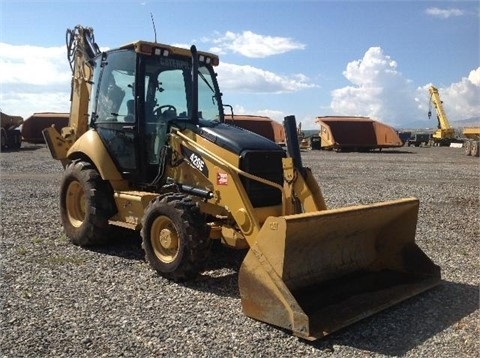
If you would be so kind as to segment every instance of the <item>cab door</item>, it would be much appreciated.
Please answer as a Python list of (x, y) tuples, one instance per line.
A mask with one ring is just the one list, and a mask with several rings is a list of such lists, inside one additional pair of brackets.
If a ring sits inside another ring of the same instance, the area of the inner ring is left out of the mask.
[(135, 105), (135, 71), (136, 65), (135, 52), (126, 50), (121, 50), (103, 54), (98, 79), (94, 79), (96, 92), (91, 124), (98, 132), (103, 142), (122, 175), (127, 178), (135, 176), (138, 170), (138, 157), (136, 149), (138, 141), (138, 124)]

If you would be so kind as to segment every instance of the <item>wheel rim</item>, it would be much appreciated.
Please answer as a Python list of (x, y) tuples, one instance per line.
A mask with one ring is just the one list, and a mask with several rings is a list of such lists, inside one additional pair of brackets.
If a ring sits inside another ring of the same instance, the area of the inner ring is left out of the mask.
[(68, 218), (72, 226), (77, 227), (81, 226), (85, 219), (86, 213), (86, 204), (85, 193), (81, 184), (77, 181), (72, 181), (69, 185), (67, 190), (66, 197), (66, 206)]
[(170, 263), (174, 261), (178, 253), (179, 241), (178, 234), (172, 222), (169, 218), (164, 216), (159, 216), (161, 217), (156, 218), (152, 226), (150, 238), (154, 252), (158, 259), (166, 263)]

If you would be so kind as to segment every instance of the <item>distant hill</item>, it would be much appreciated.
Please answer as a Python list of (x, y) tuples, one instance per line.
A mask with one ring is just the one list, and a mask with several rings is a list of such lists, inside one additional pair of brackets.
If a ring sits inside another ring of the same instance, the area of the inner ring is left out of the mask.
[(480, 127), (480, 116), (476, 116), (478, 117), (472, 117), (467, 119), (455, 121), (452, 121), (451, 125), (455, 127)]
[(314, 135), (319, 135), (319, 129), (317, 130), (316, 128), (315, 130), (309, 129), (305, 129), (307, 130), (302, 130), (302, 133), (303, 131), (305, 137), (308, 138)]
[[(400, 129), (404, 130), (405, 129), (437, 129), (436, 122), (432, 120), (428, 121), (424, 120), (419, 120), (410, 122), (404, 124)], [(456, 128), (473, 127), (480, 127), (480, 116), (476, 116), (478, 117), (473, 117), (461, 120), (457, 120), (455, 121), (451, 120), (449, 121), (452, 127)]]

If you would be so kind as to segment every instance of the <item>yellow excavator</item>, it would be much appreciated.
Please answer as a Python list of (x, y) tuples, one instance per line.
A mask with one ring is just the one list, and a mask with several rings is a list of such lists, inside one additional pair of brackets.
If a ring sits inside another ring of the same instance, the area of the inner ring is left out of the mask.
[(65, 168), (60, 190), (60, 215), (66, 235), (72, 243), (80, 246), (99, 245), (112, 238), (112, 228), (117, 226), (140, 231), (146, 259), (159, 274), (174, 281), (192, 280), (201, 272), (208, 259), (212, 242), (217, 239), (230, 248), (249, 249), (239, 269), (239, 288), (243, 310), (247, 316), (283, 328), (304, 339), (315, 340), (437, 285), (441, 280), (440, 270), (414, 242), (419, 202), (413, 198), (335, 209), (327, 209), (321, 191), (310, 170), (302, 165), (295, 116), (286, 116), (287, 151), (268, 139), (238, 127), (226, 124), (221, 94), (214, 69), (220, 59), (212, 53), (175, 47), (155, 42), (139, 41), (104, 52), (99, 51), (91, 28), (77, 26), (67, 32), (68, 57), (73, 71), (70, 122), (59, 132), (54, 128), (44, 129), (44, 137), (54, 159), (59, 160)]

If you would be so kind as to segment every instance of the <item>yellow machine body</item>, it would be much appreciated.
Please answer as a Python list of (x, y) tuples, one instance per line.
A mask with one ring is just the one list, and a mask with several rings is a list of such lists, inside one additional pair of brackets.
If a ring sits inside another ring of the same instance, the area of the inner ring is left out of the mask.
[(292, 331), (295, 335), (310, 340), (317, 339), (439, 284), (440, 270), (418, 247), (414, 241), (417, 216), (418, 201), (412, 198), (364, 206), (358, 206), (279, 217), (270, 217), (264, 225), (255, 244), (248, 253), (242, 265), (239, 275), (239, 284), (244, 312), (249, 316)]
[[(433, 86), (429, 87), (430, 100), (433, 104), (435, 109), (437, 118), (438, 128), (433, 132), (432, 137), (434, 141), (438, 142), (451, 140), (455, 138), (455, 130), (450, 124), (443, 106), (443, 102), (440, 98), (439, 92), (437, 88)], [(431, 111), (429, 111), (429, 116), (431, 115)]]
[[(206, 219), (210, 238), (233, 248), (250, 248), (239, 270), (239, 288), (243, 310), (247, 316), (289, 330), (295, 335), (308, 340), (317, 339), (430, 288), (440, 282), (440, 270), (415, 243), (415, 235), (419, 202), (412, 198), (337, 209), (327, 209), (322, 193), (310, 170), (299, 164), (300, 150), (295, 122), (287, 131), (287, 144), (299, 152), (294, 155), (285, 155), (281, 148), (269, 141), (264, 146), (278, 148), (280, 181), (272, 181), (241, 169), (241, 156), (220, 143), (220, 138), (180, 121), (171, 123), (166, 141), (168, 152), (162, 174), (178, 191), (175, 195), (188, 196), (188, 208), (195, 209)], [(86, 63), (75, 64), (70, 125), (58, 133), (53, 127), (44, 131), (44, 137), (53, 157), (66, 166), (66, 178), (62, 187), (64, 194), (64, 222), (75, 235), (93, 217), (86, 242), (76, 238), (78, 244), (90, 243), (103, 233), (104, 227), (99, 227), (99, 211), (112, 213), (107, 219), (109, 224), (142, 231), (144, 246), (149, 243), (146, 228), (151, 220), (152, 233), (161, 237), (153, 240), (153, 252), (169, 260), (175, 260), (177, 253), (169, 253), (183, 245), (175, 233), (176, 220), (163, 227), (168, 210), (168, 204), (180, 205), (175, 196), (164, 202), (160, 201), (164, 188), (149, 190), (152, 186), (138, 185), (121, 172), (100, 134), (95, 128), (87, 129), (87, 112), (92, 74)], [(254, 205), (245, 184), (247, 179), (278, 191), (282, 199), (271, 205)], [(155, 44), (140, 42), (133, 44), (136, 52), (154, 52)], [(189, 51), (171, 47), (161, 53), (166, 57), (171, 53), (183, 56), (193, 56)], [(98, 211), (88, 212), (87, 198), (89, 205), (98, 205)], [(156, 210), (163, 213), (157, 219), (148, 220)], [(105, 207), (105, 202), (112, 200), (114, 211)], [(236, 130), (238, 135), (255, 135)], [(81, 188), (85, 176), (87, 188)], [(226, 124), (222, 124), (225, 131), (231, 130)], [(216, 66), (219, 58), (212, 57)]]

